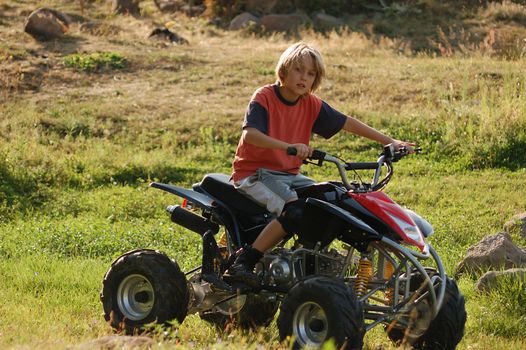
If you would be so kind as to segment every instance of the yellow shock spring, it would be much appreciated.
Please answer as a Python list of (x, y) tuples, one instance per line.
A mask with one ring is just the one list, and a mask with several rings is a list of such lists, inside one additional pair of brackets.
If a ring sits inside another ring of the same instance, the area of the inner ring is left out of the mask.
[(227, 235), (225, 231), (224, 234), (223, 232), (218, 243), (219, 246), (223, 246), (226, 247), (227, 245)]
[[(385, 280), (389, 280), (392, 276), (394, 272), (394, 266), (390, 261), (386, 260), (384, 264), (384, 269), (383, 276)], [(385, 302), (388, 306), (392, 301), (394, 296), (394, 290), (391, 286), (391, 288), (387, 288), (385, 291)]]
[(367, 285), (373, 274), (373, 266), (372, 262), (368, 259), (362, 256), (358, 264), (358, 268), (356, 280), (355, 285), (355, 292), (358, 297), (362, 297), (366, 293), (367, 289)]

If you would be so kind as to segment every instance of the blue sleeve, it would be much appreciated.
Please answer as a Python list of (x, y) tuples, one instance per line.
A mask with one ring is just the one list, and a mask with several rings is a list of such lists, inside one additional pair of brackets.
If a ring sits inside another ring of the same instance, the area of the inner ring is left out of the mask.
[(243, 129), (250, 127), (254, 128), (260, 131), (265, 134), (268, 134), (268, 115), (266, 109), (258, 103), (252, 100), (249, 105), (245, 114), (245, 118), (243, 124)]
[(317, 134), (327, 139), (333, 136), (342, 129), (347, 119), (346, 115), (334, 109), (329, 105), (326, 102), (322, 101), (322, 105), (320, 111), (314, 124), (312, 129), (313, 133)]

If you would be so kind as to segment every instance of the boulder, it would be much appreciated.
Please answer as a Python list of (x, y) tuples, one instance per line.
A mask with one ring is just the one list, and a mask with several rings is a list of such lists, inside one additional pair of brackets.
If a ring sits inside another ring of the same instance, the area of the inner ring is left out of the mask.
[(259, 25), (260, 19), (248, 12), (245, 12), (240, 14), (233, 18), (229, 26), (229, 30), (238, 30), (243, 29), (251, 25), (251, 24), (255, 25)]
[(486, 273), (481, 277), (479, 279), (476, 285), (476, 290), (483, 292), (488, 292), (497, 286), (502, 283), (507, 283), (514, 280), (521, 281), (526, 284), (526, 268), (515, 268), (502, 271), (490, 271)]
[(33, 11), (26, 19), (24, 25), (24, 31), (33, 37), (38, 40), (51, 40), (60, 37), (69, 30), (69, 26), (71, 22), (68, 16), (54, 9), (44, 7)]
[(526, 212), (519, 214), (513, 216), (509, 221), (504, 224), (504, 229), (506, 232), (511, 233), (517, 231), (521, 236), (526, 238)]
[(301, 25), (305, 25), (310, 23), (310, 19), (305, 14), (297, 12), (292, 14), (276, 14), (266, 15), (262, 17), (260, 21), (260, 25), (268, 32), (290, 32), (297, 31)]
[(457, 268), (457, 275), (465, 272), (475, 274), (486, 271), (493, 270), (497, 270), (526, 267), (526, 251), (520, 248), (513, 243), (508, 233), (499, 233), (495, 235), (486, 237), (477, 244), (469, 248), (466, 256), (460, 263)]
[(139, 2), (141, 0), (112, 0), (112, 10), (111, 8), (112, 13), (119, 14), (123, 14), (127, 15), (138, 16), (140, 13)]

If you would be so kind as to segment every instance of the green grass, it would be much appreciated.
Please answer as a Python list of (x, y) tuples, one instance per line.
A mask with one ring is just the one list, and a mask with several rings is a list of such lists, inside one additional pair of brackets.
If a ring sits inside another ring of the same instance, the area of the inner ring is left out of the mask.
[(98, 335), (106, 333), (104, 325), (97, 310), (98, 304), (97, 292), (100, 276), (105, 271), (100, 261), (89, 259), (58, 259), (46, 254), (35, 253), (24, 257), (7, 259), (1, 262), (0, 277), (2, 284), (0, 295), (3, 301), (2, 312), (2, 332), (1, 341), (4, 345), (36, 343), (47, 347), (62, 346), (66, 340), (72, 341), (92, 333)]
[[(61, 348), (112, 334), (104, 321), (98, 295), (104, 273), (117, 255), (135, 248), (159, 249), (176, 258), (185, 271), (199, 264), (200, 236), (172, 225), (163, 208), (178, 201), (178, 197), (147, 187), (151, 179), (189, 187), (209, 172), (229, 173), (246, 105), (255, 88), (274, 81), (273, 70), (278, 56), (294, 39), (281, 35), (264, 36), (228, 32), (206, 25), (205, 21), (157, 15), (151, 2), (142, 19), (108, 16), (101, 2), (87, 2), (86, 16), (129, 30), (92, 36), (72, 28), (66, 39), (44, 44), (9, 29), (16, 14), (31, 7), (27, 3), (11, 2), (0, 22), (0, 53), (2, 90), (0, 94), (0, 298), (0, 348)], [(423, 153), (396, 164), (395, 176), (386, 190), (396, 201), (415, 210), (430, 221), (437, 231), (429, 240), (442, 257), (451, 276), (468, 248), (484, 237), (502, 231), (503, 224), (515, 214), (526, 211), (526, 100), (524, 60), (499, 60), (482, 50), (443, 59), (432, 54), (403, 54), (404, 43), (397, 38), (371, 37), (355, 32), (317, 34), (307, 30), (301, 36), (322, 50), (329, 75), (318, 94), (334, 107), (400, 139), (414, 140), (424, 148)], [(474, 292), (475, 280), (465, 275), (458, 282), (467, 302), (468, 324), (460, 349), (524, 349), (524, 285), (508, 283), (487, 295)], [(254, 334), (218, 333), (193, 314), (174, 332), (154, 336), (159, 348), (280, 348), (275, 324)], [(349, 160), (374, 160), (380, 147), (349, 134), (341, 134), (327, 141), (314, 137), (313, 145)], [(153, 26), (172, 21), (171, 29), (189, 40), (189, 45), (166, 47), (145, 39)], [(367, 334), (365, 349), (393, 349), (381, 328)], [(306, 174), (318, 180), (337, 179), (337, 172), (330, 168), (303, 167)], [(76, 4), (56, 0), (44, 3), (77, 13)], [(526, 247), (526, 239), (513, 233), (515, 243)], [(126, 59), (125, 70), (112, 65)], [(389, 15), (401, 22), (400, 12)], [(33, 79), (41, 79), (36, 89)]]

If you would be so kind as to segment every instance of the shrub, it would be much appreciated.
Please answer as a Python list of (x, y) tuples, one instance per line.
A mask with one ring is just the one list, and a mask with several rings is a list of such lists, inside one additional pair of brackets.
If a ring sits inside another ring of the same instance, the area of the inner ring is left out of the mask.
[(242, 12), (244, 5), (244, 0), (205, 0), (206, 11), (205, 14), (209, 17), (213, 18), (217, 18), (217, 17), (229, 20), (238, 14)]
[(85, 54), (74, 54), (65, 56), (63, 62), (66, 67), (86, 71), (94, 71), (106, 68), (107, 69), (121, 69), (127, 67), (127, 61), (124, 57), (119, 54), (110, 52), (97, 52), (99, 53)]
[(307, 13), (311, 13), (323, 10), (324, 11), (329, 14), (337, 16), (340, 15), (347, 10), (347, 1), (343, 0), (306, 0), (298, 1), (296, 0), (295, 3), (296, 7), (306, 12)]

